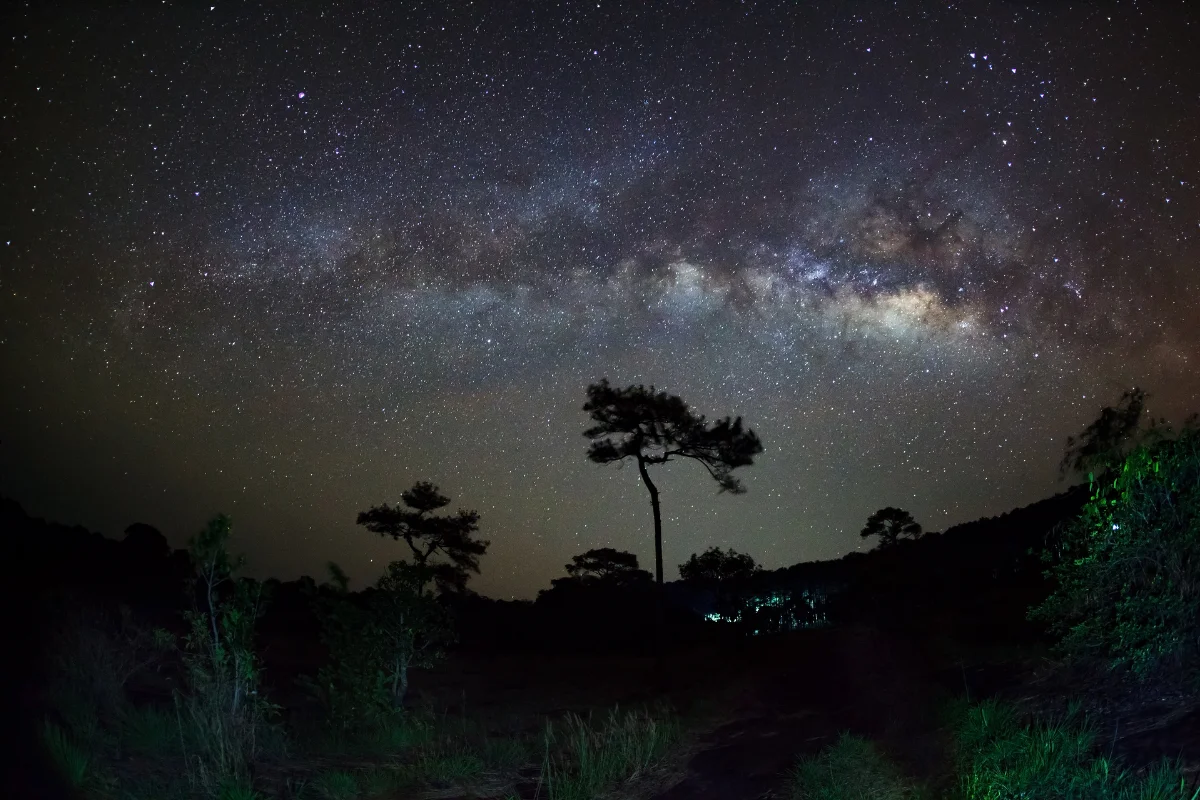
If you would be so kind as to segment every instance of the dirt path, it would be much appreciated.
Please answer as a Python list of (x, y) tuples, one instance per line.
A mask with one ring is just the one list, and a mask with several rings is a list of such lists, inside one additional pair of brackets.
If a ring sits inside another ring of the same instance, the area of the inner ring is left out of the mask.
[(801, 755), (815, 754), (845, 731), (877, 740), (912, 773), (926, 777), (940, 768), (942, 751), (937, 714), (939, 701), (959, 692), (965, 681), (978, 684), (977, 692), (994, 679), (978, 670), (964, 669), (961, 676), (929, 662), (907, 642), (872, 631), (846, 631), (808, 644), (816, 646), (777, 654), (749, 677), (746, 694), (732, 720), (701, 737), (687, 762), (685, 775), (668, 789), (655, 795), (655, 800), (750, 800), (786, 796), (787, 775)]

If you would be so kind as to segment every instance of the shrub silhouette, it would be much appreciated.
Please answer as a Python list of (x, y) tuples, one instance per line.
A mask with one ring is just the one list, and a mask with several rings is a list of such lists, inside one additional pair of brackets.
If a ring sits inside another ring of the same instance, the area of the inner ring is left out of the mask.
[(737, 552), (731, 548), (723, 552), (719, 547), (710, 547), (701, 554), (692, 554), (688, 561), (679, 566), (680, 577), (684, 582), (697, 586), (711, 587), (727, 581), (745, 579), (762, 570), (750, 555)]
[(878, 548), (884, 548), (891, 547), (905, 539), (911, 540), (919, 538), (922, 534), (922, 526), (916, 522), (910, 513), (902, 509), (891, 507), (886, 507), (876, 512), (869, 517), (865, 526), (860, 533), (863, 539), (878, 535)]
[(602, 584), (612, 586), (626, 586), (649, 582), (651, 578), (649, 573), (639, 568), (638, 558), (635, 554), (610, 548), (595, 548), (573, 557), (570, 564), (564, 565), (569, 577), (556, 579), (551, 584), (557, 585), (564, 581), (572, 581), (582, 584)]

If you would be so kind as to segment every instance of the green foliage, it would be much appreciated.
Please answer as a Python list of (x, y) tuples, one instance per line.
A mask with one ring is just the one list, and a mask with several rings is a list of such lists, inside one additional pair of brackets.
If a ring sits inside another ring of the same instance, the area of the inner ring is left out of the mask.
[[(1073, 713), (1058, 721), (1025, 723), (1012, 707), (992, 700), (976, 705), (955, 705), (949, 715), (956, 782), (944, 797), (963, 800), (1198, 800), (1200, 790), (1190, 791), (1178, 768), (1165, 762), (1141, 775), (1095, 753), (1095, 738), (1090, 728)], [(928, 790), (910, 780), (869, 741), (846, 734), (815, 757), (802, 758), (790, 778), (790, 796), (796, 800), (915, 800), (928, 795)]]
[(138, 674), (156, 666), (168, 657), (174, 642), (165, 632), (142, 625), (126, 607), (115, 609), (69, 597), (63, 609), (62, 624), (54, 632), (48, 661), (47, 718), (41, 741), (64, 778), (85, 797), (119, 800), (181, 800), (187, 794), (185, 781), (158, 771), (129, 773), (117, 766), (130, 752), (158, 757), (179, 754), (179, 731), (175, 716), (154, 708), (140, 708), (129, 703), (125, 685)]
[(355, 800), (359, 795), (359, 789), (358, 782), (353, 774), (340, 770), (332, 770), (321, 774), (314, 780), (312, 787), (317, 796), (326, 800)]
[(71, 692), (56, 688), (51, 703), (57, 720), (61, 722), (75, 741), (87, 743), (93, 749), (102, 749), (109, 741), (111, 737), (102, 722), (93, 699)]
[(1101, 480), (1092, 480), (1092, 498), (1049, 555), (1053, 562), (1048, 574), (1058, 581), (1054, 592), (1031, 616), (1046, 621), (1059, 637), (1062, 651), (1073, 658), (1104, 661), (1114, 668), (1128, 668), (1141, 678), (1184, 670), (1200, 652), (1200, 431), (1186, 430), (1176, 438), (1140, 445)]
[[(196, 572), (198, 607), (186, 614), (190, 629), (184, 640), (183, 658), (186, 690), (175, 694), (179, 734), (193, 787), (216, 797), (251, 786), (253, 762), (261, 750), (260, 732), (275, 709), (259, 692), (260, 672), (253, 646), (254, 625), (264, 609), (265, 597), (262, 584), (233, 576), (241, 560), (231, 559), (226, 548), (232, 527), (228, 517), (218, 515), (190, 544), (190, 552)], [(228, 584), (232, 591), (221, 591)]]
[(481, 747), (481, 757), (488, 767), (505, 771), (518, 768), (530, 762), (533, 755), (529, 741), (524, 738), (517, 736), (496, 737), (486, 736)]
[(377, 584), (354, 597), (341, 589), (322, 599), (318, 609), (322, 622), (322, 637), (330, 652), (330, 662), (319, 671), (314, 687), (324, 705), (335, 734), (343, 738), (371, 738), (378, 733), (394, 729), (397, 717), (401, 716), (410, 669), (433, 666), (443, 655), (443, 649), (453, 638), (449, 614), (428, 587), (437, 577), (432, 567), (397, 561), (390, 563)]
[(378, 652), (377, 642), (371, 635), (372, 621), (367, 610), (362, 604), (343, 594), (320, 598), (318, 611), (321, 621), (322, 640), (330, 652), (330, 659), (319, 671), (315, 681), (309, 681), (309, 688), (323, 705), (330, 734), (338, 740), (360, 737), (370, 732), (389, 730), (396, 714), (387, 690), (387, 681)]
[(42, 735), (43, 742), (56, 768), (62, 777), (74, 788), (82, 788), (89, 777), (91, 758), (87, 752), (77, 744), (72, 739), (62, 728), (47, 721), (43, 726)]
[(434, 725), (426, 716), (412, 711), (404, 713), (394, 713), (386, 725), (370, 730), (374, 752), (403, 752), (429, 745), (438, 738)]
[(405, 776), (395, 769), (375, 768), (363, 772), (360, 777), (360, 783), (363, 795), (368, 798), (374, 798), (389, 795), (406, 785)]
[(469, 781), (481, 775), (485, 767), (481, 758), (462, 745), (457, 746), (423, 749), (414, 760), (405, 765), (400, 771), (405, 781), (412, 784), (454, 784)]
[(921, 796), (917, 787), (902, 775), (895, 765), (867, 740), (844, 733), (837, 742), (821, 751), (819, 755), (802, 758), (790, 775), (788, 795), (796, 800), (907, 800)]
[(964, 800), (1009, 800), (1013, 798), (1060, 798), (1064, 800), (1195, 800), (1200, 791), (1190, 793), (1178, 771), (1166, 762), (1141, 776), (1095, 754), (1095, 738), (1090, 728), (1072, 715), (1061, 721), (1023, 724), (1014, 710), (1000, 703), (990, 701), (971, 707), (956, 730), (955, 747), (959, 780), (959, 796)]
[(544, 737), (544, 754), (541, 782), (546, 788), (549, 800), (590, 800), (620, 783), (638, 776), (662, 758), (671, 744), (678, 738), (679, 724), (674, 715), (664, 711), (657, 714), (644, 710), (622, 712), (614, 708), (605, 720), (598, 723), (571, 713), (557, 726), (548, 722)]

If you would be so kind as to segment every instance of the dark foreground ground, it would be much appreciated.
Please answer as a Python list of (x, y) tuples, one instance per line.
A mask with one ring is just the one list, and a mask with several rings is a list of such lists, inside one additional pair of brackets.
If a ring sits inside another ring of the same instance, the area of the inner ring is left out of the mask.
[[(1090, 696), (1101, 747), (1135, 766), (1150, 765), (1162, 758), (1180, 758), (1189, 777), (1200, 771), (1200, 714), (1173, 694), (1124, 696), (1115, 687), (1091, 692), (1052, 670), (1052, 665), (1036, 647), (982, 648), (886, 633), (866, 628), (816, 630), (668, 654), (659, 669), (651, 658), (518, 656), (459, 658), (418, 681), (417, 688), (427, 701), (448, 709), (466, 703), (466, 713), (501, 725), (565, 711), (669, 701), (686, 719), (684, 739), (668, 763), (622, 788), (613, 797), (672, 800), (735, 800), (786, 796), (786, 776), (801, 755), (814, 754), (846, 731), (875, 740), (914, 777), (935, 783), (946, 779), (946, 750), (941, 712), (952, 699), (998, 696), (1035, 711), (1061, 711), (1070, 700)], [(490, 796), (535, 798), (539, 790), (533, 778), (494, 789)], [(425, 797), (485, 797), (489, 791), (481, 786), (475, 794), (425, 793)]]
[[(1188, 777), (1200, 775), (1200, 712), (1171, 691), (1122, 693), (1119, 687), (1090, 687), (1060, 672), (1036, 645), (984, 646), (863, 627), (843, 627), (750, 639), (730, 639), (676, 648), (659, 662), (649, 656), (549, 653), (457, 653), (435, 670), (414, 675), (412, 701), (449, 718), (460, 718), (505, 735), (520, 734), (536, 741), (548, 717), (665, 702), (678, 711), (685, 732), (666, 762), (615, 790), (610, 797), (634, 800), (746, 800), (787, 796), (786, 778), (800, 756), (815, 754), (846, 731), (874, 740), (913, 777), (936, 786), (949, 777), (942, 710), (954, 699), (999, 696), (1032, 711), (1062, 711), (1070, 699), (1086, 700), (1103, 749), (1134, 766), (1152, 765), (1162, 758), (1180, 759)], [(488, 775), (469, 786), (395, 794), (395, 798), (527, 800), (546, 796), (537, 782), (539, 763), (534, 759), (523, 768), (501, 775)], [(370, 767), (369, 761), (333, 758), (311, 759), (299, 754), (269, 767), (263, 778), (277, 788), (326, 770)], [(286, 706), (302, 704), (302, 692), (289, 693), (288, 659), (276, 659), (272, 699)], [(47, 789), (23, 796), (55, 796)]]

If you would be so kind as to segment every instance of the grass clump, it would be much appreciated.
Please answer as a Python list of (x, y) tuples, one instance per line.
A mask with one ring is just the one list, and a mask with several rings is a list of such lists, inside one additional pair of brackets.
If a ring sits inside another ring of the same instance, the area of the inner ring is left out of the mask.
[(571, 713), (559, 724), (548, 723), (544, 737), (545, 751), (541, 779), (550, 800), (590, 800), (620, 783), (634, 778), (662, 759), (670, 745), (679, 737), (679, 723), (670, 712), (652, 713), (648, 710), (621, 711), (614, 708), (605, 720), (598, 722)]
[(525, 765), (534, 760), (529, 741), (519, 736), (485, 736), (481, 748), (481, 755), (484, 761), (490, 768), (502, 770), (513, 770)]
[(402, 786), (461, 784), (477, 779), (485, 770), (485, 764), (479, 756), (465, 747), (456, 748), (430, 748), (420, 751), (414, 759), (405, 764), (396, 771), (396, 784)]
[(386, 754), (407, 751), (426, 747), (432, 745), (439, 734), (433, 721), (429, 716), (414, 712), (395, 714), (373, 725), (364, 726), (357, 736), (347, 738), (348, 748), (371, 754)]
[(263, 800), (263, 796), (252, 788), (249, 784), (236, 780), (230, 780), (220, 785), (217, 791), (217, 800)]
[(72, 787), (78, 789), (83, 787), (89, 775), (90, 757), (87, 752), (76, 744), (62, 728), (47, 721), (43, 727), (43, 741), (56, 768), (64, 780)]
[(789, 796), (795, 800), (909, 800), (921, 796), (916, 787), (901, 774), (897, 767), (870, 742), (844, 732), (837, 742), (824, 749), (819, 755), (802, 758), (791, 774), (789, 782)]
[(358, 782), (353, 774), (340, 770), (331, 770), (320, 775), (313, 781), (312, 788), (315, 796), (325, 800), (356, 800), (360, 795)]
[(404, 776), (397, 769), (383, 768), (375, 768), (364, 771), (361, 775), (359, 783), (362, 795), (367, 798), (373, 798), (388, 795), (405, 786)]
[(1166, 761), (1142, 776), (1096, 754), (1094, 731), (1073, 713), (1058, 721), (1023, 724), (1013, 708), (989, 700), (968, 710), (956, 733), (955, 749), (959, 780), (959, 796), (964, 800), (1008, 800), (1012, 798), (1060, 798), (1064, 800), (1197, 800), (1200, 790), (1191, 791), (1177, 770)]

